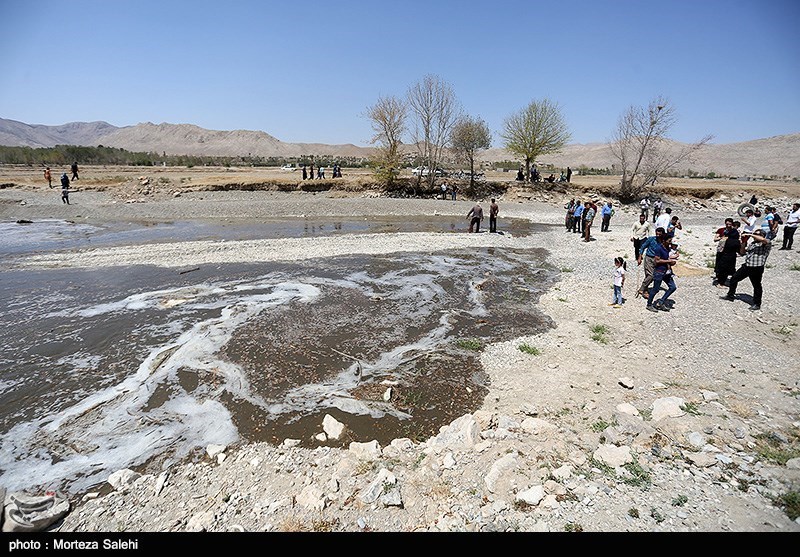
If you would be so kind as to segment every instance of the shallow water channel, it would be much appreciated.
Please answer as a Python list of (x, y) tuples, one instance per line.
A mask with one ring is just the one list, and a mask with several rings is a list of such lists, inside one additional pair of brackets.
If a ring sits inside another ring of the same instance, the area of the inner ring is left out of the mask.
[[(480, 345), (541, 331), (552, 323), (535, 308), (539, 295), (552, 284), (558, 272), (544, 262), (545, 252), (492, 249), (329, 258), (290, 263), (211, 265), (181, 270), (144, 266), (81, 270), (1, 271), (0, 296), (4, 306), (0, 324), (0, 484), (12, 489), (37, 485), (77, 492), (104, 481), (109, 473), (128, 466), (157, 471), (165, 462), (199, 455), (207, 444), (297, 439), (307, 446), (377, 440), (382, 444), (398, 437), (425, 438), (453, 419), (480, 406), (489, 386), (478, 359)], [(373, 221), (361, 230), (374, 233), (376, 227), (418, 230), (437, 225), (447, 233), (448, 219), (413, 224)], [(348, 432), (341, 440), (318, 440), (325, 413), (346, 424)], [(108, 230), (90, 237), (94, 244), (119, 240)], [(55, 249), (42, 240), (26, 244), (29, 252)], [(86, 229), (58, 248), (72, 249)], [(284, 229), (299, 230), (303, 223), (283, 223)], [(355, 226), (343, 222), (338, 230), (352, 230)], [(190, 235), (190, 225), (182, 224), (179, 229)]]

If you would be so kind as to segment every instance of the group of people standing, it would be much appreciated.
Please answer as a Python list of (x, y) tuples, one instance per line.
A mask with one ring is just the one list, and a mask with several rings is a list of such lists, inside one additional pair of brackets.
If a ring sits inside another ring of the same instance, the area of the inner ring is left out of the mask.
[[(476, 233), (480, 232), (480, 226), (484, 216), (483, 209), (480, 203), (476, 203), (467, 214), (466, 218), (470, 220), (469, 231), (471, 233)], [(497, 233), (497, 219), (499, 212), (499, 206), (496, 202), (496, 198), (491, 198), (489, 213), (489, 233)]]
[[(772, 248), (772, 242), (777, 236), (782, 220), (775, 207), (766, 206), (760, 226), (756, 226), (756, 218), (753, 210), (748, 208), (744, 216), (737, 220), (730, 218), (725, 219), (724, 225), (715, 232), (714, 239), (716, 246), (716, 251), (713, 283), (719, 288), (729, 290), (721, 298), (728, 301), (735, 301), (738, 284), (746, 278), (751, 282), (753, 293), (750, 310), (758, 310), (762, 307), (763, 291), (762, 281), (767, 259)], [(792, 250), (794, 234), (800, 221), (800, 203), (794, 203), (783, 228), (783, 242), (779, 250)], [(744, 262), (737, 271), (736, 266), (738, 256), (744, 256)]]
[[(654, 200), (652, 204), (652, 222), (656, 223), (657, 219), (661, 214), (663, 203), (662, 199), (659, 197)], [(643, 197), (640, 201), (640, 207), (641, 213), (645, 215), (645, 219), (649, 219), (649, 212), (651, 207), (651, 203), (649, 197)]]
[[(573, 173), (570, 167), (567, 167), (566, 170), (562, 170), (559, 178), (557, 181), (553, 173), (543, 180), (550, 183), (561, 182), (571, 182), (571, 178)], [(530, 177), (530, 181), (534, 183), (538, 183), (542, 181), (542, 178), (535, 164), (531, 168)], [(517, 174), (516, 181), (525, 181), (525, 166), (520, 166)]]
[(565, 219), (565, 227), (568, 232), (579, 233), (585, 243), (592, 240), (591, 233), (591, 229), (593, 222), (599, 211), (601, 218), (601, 232), (608, 232), (611, 218), (614, 213), (613, 204), (609, 201), (605, 202), (600, 210), (593, 201), (585, 201), (577, 200), (573, 198), (565, 205), (566, 212)]
[[(70, 179), (67, 174), (67, 172), (63, 172), (60, 179), (61, 187), (61, 197), (62, 203), (69, 205), (69, 197)], [(49, 189), (53, 187), (52, 180), (52, 173), (50, 167), (46, 166), (44, 170), (44, 179), (47, 181)], [(76, 180), (79, 179), (77, 162), (73, 162), (70, 168), (72, 175), (72, 180)]]
[[(311, 163), (308, 168), (304, 165), (302, 165), (302, 180), (311, 179), (326, 179), (325, 172), (326, 168), (321, 165), (317, 167), (315, 177), (315, 167), (313, 163)], [(340, 178), (342, 177), (340, 165), (335, 163), (332, 168), (332, 178)]]

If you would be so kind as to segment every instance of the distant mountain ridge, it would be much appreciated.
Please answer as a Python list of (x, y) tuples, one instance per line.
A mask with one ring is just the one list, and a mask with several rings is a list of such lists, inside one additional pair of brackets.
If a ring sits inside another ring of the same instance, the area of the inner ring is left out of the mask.
[[(227, 131), (208, 130), (191, 124), (141, 123), (133, 126), (117, 127), (102, 121), (94, 122), (74, 122), (58, 126), (32, 125), (0, 117), (0, 145), (36, 147), (52, 147), (59, 144), (89, 146), (103, 145), (138, 152), (164, 152), (170, 155), (296, 157), (310, 154), (349, 157), (369, 157), (374, 149), (351, 144), (337, 145), (284, 142), (262, 131), (239, 130)], [(692, 161), (681, 165), (680, 172), (690, 168), (702, 174), (714, 171), (718, 174), (759, 176), (763, 175), (800, 176), (800, 133), (736, 143), (706, 145)], [(607, 144), (601, 143), (569, 144), (559, 154), (543, 156), (538, 162), (564, 168), (568, 166), (576, 168), (582, 165), (592, 168), (610, 168), (615, 161)], [(494, 162), (516, 158), (502, 149), (494, 148), (482, 153), (481, 160)]]

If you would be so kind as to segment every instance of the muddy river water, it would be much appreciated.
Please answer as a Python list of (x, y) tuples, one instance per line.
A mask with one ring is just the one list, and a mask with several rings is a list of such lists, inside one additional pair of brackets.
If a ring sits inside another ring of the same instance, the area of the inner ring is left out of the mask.
[[(256, 226), (197, 223), (127, 224), (104, 228), (55, 221), (0, 225), (6, 246), (0, 252), (0, 484), (12, 489), (38, 486), (76, 492), (103, 482), (112, 471), (127, 467), (153, 471), (179, 459), (198, 457), (207, 445), (297, 439), (306, 446), (376, 440), (383, 444), (397, 437), (425, 438), (456, 417), (479, 408), (489, 386), (478, 359), (480, 346), (541, 331), (552, 323), (536, 309), (538, 296), (553, 283), (558, 271), (545, 263), (545, 251), (516, 251), (491, 248), (460, 251), (353, 256), (267, 264), (203, 265), (185, 270), (142, 266), (86, 269), (14, 270), (3, 262), (32, 253), (97, 246), (198, 239), (226, 240), (277, 237), (314, 237), (319, 235), (430, 230), (448, 233), (464, 226), (462, 221), (434, 217), (414, 220), (371, 219), (363, 221), (275, 221)], [(348, 426), (339, 440), (319, 438), (326, 413)], [(509, 221), (505, 234), (530, 234), (530, 223)]]

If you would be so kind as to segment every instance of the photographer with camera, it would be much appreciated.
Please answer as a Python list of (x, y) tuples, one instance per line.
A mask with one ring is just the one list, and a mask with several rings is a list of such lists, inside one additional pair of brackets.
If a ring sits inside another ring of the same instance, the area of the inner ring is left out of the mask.
[[(745, 263), (734, 273), (729, 282), (730, 286), (727, 295), (721, 298), (730, 301), (735, 301), (737, 285), (747, 276), (753, 287), (753, 302), (749, 309), (754, 311), (761, 309), (763, 291), (762, 286), (762, 279), (766, 261), (771, 249), (771, 242), (760, 228), (751, 233), (745, 233), (741, 235), (743, 239), (739, 254), (745, 256)], [(749, 238), (753, 241), (745, 243)]]

